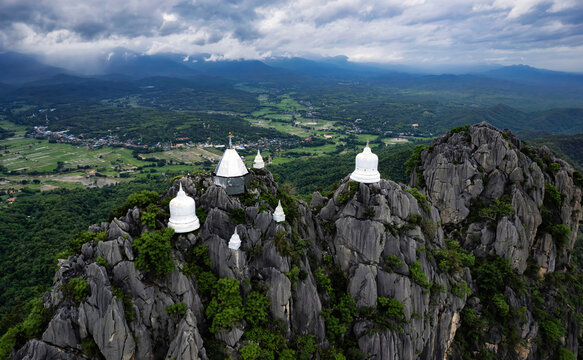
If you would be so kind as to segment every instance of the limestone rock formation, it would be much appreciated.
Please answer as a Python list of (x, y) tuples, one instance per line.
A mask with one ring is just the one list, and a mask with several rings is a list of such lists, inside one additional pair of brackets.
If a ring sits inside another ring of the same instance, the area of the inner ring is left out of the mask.
[[(438, 209), (444, 226), (468, 223), (468, 229), (464, 244), (478, 255), (493, 254), (508, 258), (511, 264), (520, 274), (527, 269), (527, 260), (530, 256), (544, 273), (563, 268), (568, 261), (567, 250), (573, 247), (581, 217), (581, 189), (573, 183), (573, 168), (565, 162), (552, 156), (546, 149), (535, 150), (527, 147), (509, 132), (503, 132), (486, 123), (481, 123), (464, 131), (446, 134), (436, 140), (432, 146), (422, 154), (416, 177), (412, 177), (412, 182), (425, 184), (427, 197)], [(548, 236), (550, 223), (568, 226), (570, 234), (566, 246), (559, 248)], [(560, 198), (555, 202), (550, 196), (556, 192)], [(545, 172), (541, 167), (549, 168)], [(550, 210), (552, 214), (545, 215)]]
[[(41, 339), (33, 339), (12, 353), (12, 359), (176, 359), (239, 358), (259, 347), (266, 357), (328, 358), (341, 353), (351, 359), (428, 359), (461, 358), (466, 350), (479, 359), (483, 351), (499, 358), (533, 359), (547, 356), (539, 340), (549, 328), (538, 309), (557, 302), (553, 292), (540, 293), (543, 306), (526, 286), (518, 288), (511, 283), (501, 283), (490, 296), (484, 282), (484, 266), (509, 263), (507, 278), (514, 280), (534, 272), (530, 287), (543, 289), (536, 277), (566, 269), (581, 216), (581, 190), (572, 167), (545, 151), (528, 148), (512, 135), (484, 123), (443, 135), (420, 155), (409, 186), (382, 179), (369, 185), (344, 179), (331, 195), (314, 194), (310, 205), (295, 199), (264, 169), (252, 169), (247, 193), (234, 196), (214, 184), (210, 175), (201, 174), (179, 178), (162, 198), (174, 198), (180, 185), (199, 205), (201, 228), (190, 234), (175, 234), (164, 251), (172, 261), (161, 273), (144, 267), (139, 242), (164, 230), (166, 224), (160, 221), (152, 230), (139, 221), (144, 209), (132, 208), (124, 217), (88, 228), (92, 233), (104, 232), (103, 240), (84, 243), (81, 253), (60, 261), (53, 288), (44, 296), (44, 305), (52, 314)], [(484, 322), (494, 309), (486, 295), (496, 298), (501, 311), (491, 316), (505, 316), (506, 328), (493, 326), (472, 344), (466, 339), (480, 329), (468, 328), (469, 314)], [(577, 356), (580, 326), (572, 315), (567, 308), (561, 321), (566, 330), (560, 346)], [(280, 198), (287, 220), (277, 223), (271, 217)], [(240, 249), (230, 249), (227, 244), (235, 230), (241, 241)], [(509, 348), (510, 334), (519, 345)], [(164, 262), (157, 259), (151, 266)]]

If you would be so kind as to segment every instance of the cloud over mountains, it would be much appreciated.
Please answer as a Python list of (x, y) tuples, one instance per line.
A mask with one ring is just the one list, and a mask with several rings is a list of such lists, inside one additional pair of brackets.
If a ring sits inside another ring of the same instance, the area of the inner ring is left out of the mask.
[(209, 60), (232, 59), (261, 59), (272, 56), (329, 56), (346, 55), (350, 61), (415, 64), (421, 66), (453, 64), (498, 63), (502, 64), (523, 63), (558, 70), (583, 71), (583, 2), (576, 0), (486, 0), (482, 1), (452, 0), (338, 0), (334, 1), (312, 0), (285, 1), (281, 0), (168, 0), (163, 2), (151, 0), (130, 0), (121, 2), (117, 0), (0, 0), (0, 49), (38, 54), (56, 63), (71, 60), (89, 66), (105, 58), (116, 48), (123, 48), (140, 53), (176, 53), (192, 55), (204, 54)]

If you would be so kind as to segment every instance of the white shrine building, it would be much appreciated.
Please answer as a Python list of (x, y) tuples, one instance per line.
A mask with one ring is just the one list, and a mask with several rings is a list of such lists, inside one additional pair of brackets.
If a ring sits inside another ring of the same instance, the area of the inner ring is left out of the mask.
[(256, 169), (263, 169), (265, 166), (264, 161), (260, 153), (259, 148), (257, 151), (257, 154), (254, 160), (253, 165), (252, 167)]
[(362, 153), (360, 153), (356, 156), (355, 163), (355, 170), (351, 173), (350, 178), (352, 180), (363, 183), (374, 183), (380, 181), (380, 174), (378, 171), (378, 156), (372, 152), (367, 140), (367, 143)]
[(285, 214), (281, 204), (281, 202), (279, 199), (278, 204), (273, 214), (273, 220), (276, 222), (281, 222), (285, 221)]
[(232, 136), (229, 132), (229, 145), (219, 162), (213, 176), (213, 180), (216, 185), (226, 189), (227, 194), (232, 195), (241, 194), (245, 192), (245, 187), (250, 180), (251, 176), (243, 161), (236, 151), (232, 146)]
[(169, 227), (174, 229), (175, 233), (185, 233), (193, 231), (200, 228), (200, 223), (196, 213), (195, 200), (187, 195), (182, 188), (181, 183), (179, 190), (175, 198), (171, 200), (169, 204), (170, 216), (168, 224)]

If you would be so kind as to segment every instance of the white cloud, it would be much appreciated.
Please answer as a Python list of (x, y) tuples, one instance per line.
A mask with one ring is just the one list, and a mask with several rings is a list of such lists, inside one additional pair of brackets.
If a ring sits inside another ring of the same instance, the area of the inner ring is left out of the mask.
[[(551, 59), (571, 59), (577, 54), (582, 58), (581, 46), (583, 34), (580, 21), (572, 17), (583, 13), (583, 4), (576, 0), (346, 0), (279, 0), (245, 0), (234, 3), (226, 0), (170, 0), (162, 2), (151, 0), (88, 0), (84, 1), (62, 0), (5, 0), (0, 3), (0, 15), (0, 48), (40, 54), (57, 62), (67, 57), (77, 57), (85, 63), (90, 56), (100, 56), (104, 59), (112, 49), (122, 47), (138, 53), (155, 54), (163, 51), (189, 55), (208, 54), (211, 61), (226, 59), (259, 59), (271, 56), (330, 56), (345, 55), (354, 61), (417, 63), (507, 61), (523, 60), (530, 64), (543, 63), (555, 68)], [(583, 66), (568, 60), (556, 60), (558, 64), (583, 71)]]
[(174, 14), (163, 13), (162, 16), (164, 22), (174, 22), (178, 20), (178, 17)]

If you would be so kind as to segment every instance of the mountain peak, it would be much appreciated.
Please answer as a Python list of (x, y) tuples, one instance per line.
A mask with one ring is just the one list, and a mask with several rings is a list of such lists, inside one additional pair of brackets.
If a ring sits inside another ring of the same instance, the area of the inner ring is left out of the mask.
[[(537, 296), (553, 297), (536, 281), (520, 288), (520, 280), (530, 266), (538, 275), (565, 271), (580, 219), (582, 176), (544, 149), (529, 149), (510, 133), (486, 123), (457, 128), (435, 140), (432, 146), (412, 158), (412, 187), (385, 180), (367, 184), (350, 181), (348, 175), (327, 198), (315, 193), (311, 207), (290, 195), (286, 187), (279, 187), (267, 170), (251, 169), (246, 194), (231, 196), (213, 182), (211, 173), (180, 177), (160, 199), (148, 197), (127, 206), (127, 214), (108, 223), (91, 226), (79, 253), (60, 261), (53, 288), (44, 298), (44, 306), (52, 315), (40, 340), (30, 340), (14, 354), (13, 359), (37, 358), (35, 354), (51, 354), (62, 359), (74, 359), (81, 355), (114, 359), (169, 357), (182, 359), (242, 356), (252, 349), (272, 358), (308, 352), (306, 358), (328, 353), (427, 359), (478, 352), (483, 343), (509, 341), (506, 329), (538, 328), (544, 320), (528, 315), (516, 323), (508, 321), (509, 305), (526, 313), (549, 314), (563, 294), (551, 301), (533, 303), (525, 293), (534, 286)], [(195, 199), (202, 227), (193, 233), (173, 235), (163, 205), (181, 189)], [(488, 321), (487, 331), (471, 343), (464, 340), (474, 330), (458, 319), (469, 311), (480, 321)], [(527, 351), (537, 357), (547, 350), (536, 346), (543, 333), (516, 331)], [(287, 216), (284, 222), (273, 222), (272, 213), (280, 200)], [(578, 333), (578, 323), (561, 319), (555, 320), (570, 333)], [(229, 249), (228, 240), (236, 230), (242, 242), (240, 249)], [(506, 349), (500, 346), (493, 356), (505, 357)], [(502, 317), (486, 318), (486, 308)], [(575, 312), (565, 305), (566, 320)]]

